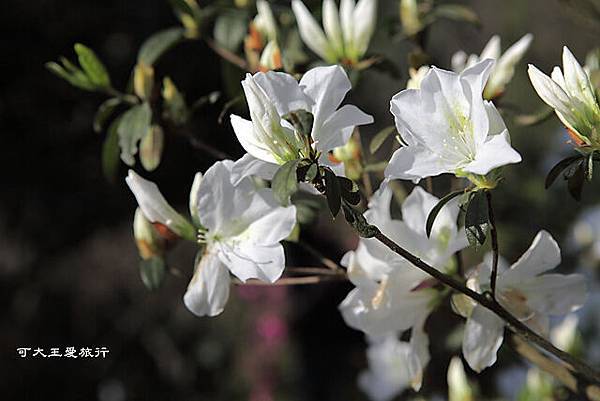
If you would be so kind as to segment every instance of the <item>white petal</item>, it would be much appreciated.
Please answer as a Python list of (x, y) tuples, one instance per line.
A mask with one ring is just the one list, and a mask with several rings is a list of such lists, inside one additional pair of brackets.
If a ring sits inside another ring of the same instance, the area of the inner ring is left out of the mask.
[(355, 127), (360, 125), (371, 124), (374, 120), (372, 116), (365, 113), (357, 107), (353, 105), (344, 105), (330, 116), (318, 130), (315, 134), (317, 138), (316, 148), (324, 153), (337, 147), (344, 146), (350, 138)]
[(300, 35), (305, 45), (324, 60), (330, 62), (335, 61), (334, 53), (323, 31), (307, 8), (301, 0), (292, 0), (292, 9), (295, 15)]
[(276, 109), (278, 114), (282, 116), (292, 111), (300, 109), (309, 110), (312, 105), (312, 101), (305, 95), (297, 80), (292, 76), (288, 74), (280, 72), (269, 71), (265, 73), (257, 73), (252, 77), (255, 81), (265, 93)]
[(255, 134), (253, 123), (236, 115), (232, 114), (230, 117), (232, 126), (238, 140), (244, 149), (245, 150), (254, 157), (267, 162), (276, 163), (276, 160), (269, 148), (262, 143), (260, 139)]
[(403, 202), (401, 209), (402, 211), (402, 220), (414, 231), (425, 236), (425, 227), (428, 215), (433, 207), (438, 203), (439, 199), (425, 191), (422, 187), (416, 186)]
[(258, 13), (257, 17), (258, 17), (263, 28), (267, 33), (269, 40), (277, 40), (277, 25), (275, 19), (268, 1), (264, 0), (257, 0), (256, 5)]
[(150, 222), (163, 224), (179, 236), (189, 239), (194, 240), (195, 234), (195, 229), (185, 218), (178, 213), (170, 206), (154, 183), (143, 178), (130, 169), (125, 181), (133, 193), (144, 215)]
[(279, 167), (279, 164), (269, 163), (257, 158), (248, 153), (247, 152), (244, 156), (236, 161), (231, 171), (231, 179), (234, 186), (238, 185), (245, 177), (254, 176), (267, 180), (271, 180)]
[(566, 85), (565, 81), (564, 76), (560, 67), (556, 66), (555, 66), (552, 71), (551, 76), (552, 80), (555, 82), (566, 92)]
[(541, 230), (536, 236), (528, 249), (499, 279), (507, 285), (523, 282), (527, 279), (554, 268), (560, 264), (561, 258), (560, 248), (557, 243), (547, 231)]
[(423, 371), (417, 356), (409, 343), (399, 341), (393, 333), (372, 343), (367, 350), (368, 370), (361, 372), (358, 381), (359, 386), (363, 392), (367, 394), (372, 401), (390, 401), (410, 386), (415, 372)]
[(334, 48), (338, 57), (342, 57), (344, 50), (343, 37), (338, 10), (336, 5), (335, 0), (323, 0), (323, 26), (329, 42)]
[(355, 0), (341, 0), (340, 5), (340, 20), (342, 28), (345, 47), (346, 49), (350, 49), (354, 47), (354, 18)]
[(497, 316), (491, 311), (480, 305), (476, 305), (466, 323), (463, 341), (463, 354), (470, 367), (477, 372), (480, 372), (487, 367), (492, 366), (496, 360), (496, 354), (502, 343), (503, 339), (504, 321)]
[[(335, 65), (324, 67), (316, 67), (306, 72), (300, 81), (300, 85), (308, 96), (314, 103), (312, 111), (316, 125), (313, 129), (313, 133), (333, 114), (342, 102), (347, 93), (351, 88), (351, 83), (342, 67)], [(318, 136), (313, 135), (314, 140), (319, 140)]]
[(564, 275), (558, 274), (545, 274), (525, 282), (519, 283), (518, 288), (524, 293), (527, 298), (527, 304), (534, 310), (547, 315), (564, 315), (576, 310), (584, 304), (587, 296), (586, 280), (585, 277), (579, 274)]
[(377, 11), (377, 0), (359, 0), (354, 10), (353, 15), (354, 24), (353, 27), (353, 47), (356, 57), (360, 58), (367, 50), (376, 25)]
[(494, 35), (487, 43), (479, 56), (480, 60), (490, 59), (497, 60), (500, 56), (501, 51), (500, 44), (500, 38), (498, 35)]
[(190, 192), (189, 203), (189, 211), (195, 225), (198, 226), (200, 225), (200, 221), (198, 213), (198, 192), (202, 181), (203, 175), (201, 172), (197, 172), (194, 178)]
[(458, 73), (462, 72), (465, 68), (466, 67), (467, 55), (464, 51), (461, 50), (455, 53), (454, 53), (451, 59), (451, 62), (452, 70)]
[(464, 170), (471, 173), (481, 175), (485, 175), (492, 170), (504, 165), (518, 163), (522, 160), (520, 154), (511, 147), (508, 132), (506, 130), (500, 134), (491, 136), (480, 148), (477, 153), (474, 161), (464, 166)]
[(428, 149), (420, 146), (405, 146), (395, 151), (388, 165), (385, 170), (385, 177), (389, 179), (396, 179), (411, 180), (417, 184), (423, 178), (434, 176), (445, 173), (453, 172), (457, 165), (455, 164), (447, 164), (435, 154)]
[(251, 243), (244, 243), (236, 245), (222, 245), (219, 254), (220, 260), (226, 265), (233, 274), (243, 281), (254, 278), (267, 282), (274, 282), (282, 275), (285, 265), (285, 258), (283, 246), (279, 243), (268, 246), (255, 245)]
[(393, 192), (390, 186), (382, 184), (369, 200), (368, 209), (364, 214), (370, 224), (381, 225), (388, 221), (392, 220), (390, 211), (391, 201), (393, 196)]
[(567, 91), (571, 96), (576, 98), (587, 104), (596, 104), (596, 98), (590, 82), (589, 78), (570, 50), (565, 46), (563, 49), (563, 65), (565, 82)]
[(570, 100), (569, 96), (561, 87), (561, 86), (534, 66), (530, 64), (528, 70), (529, 77), (534, 88), (542, 100), (551, 107), (555, 109), (559, 112), (569, 121), (574, 121), (574, 118), (570, 108)]
[(513, 77), (516, 64), (520, 61), (529, 47), (534, 36), (530, 34), (526, 34), (518, 41), (508, 48), (504, 54), (499, 58), (495, 68), (494, 69), (486, 86), (485, 93), (485, 98), (490, 98), (501, 94), (508, 83)]
[(204, 254), (197, 266), (183, 299), (186, 306), (191, 312), (198, 316), (215, 316), (219, 314), (223, 311), (229, 295), (230, 282), (230, 278), (228, 270), (214, 253), (209, 252)]
[(296, 210), (295, 206), (283, 207), (279, 206), (273, 198), (271, 190), (263, 189), (258, 192), (268, 201), (264, 202), (254, 202), (248, 207), (257, 209), (255, 211), (249, 210), (245, 212), (246, 216), (251, 215), (259, 218), (254, 220), (243, 233), (239, 235), (240, 240), (257, 245), (272, 245), (277, 243), (288, 237), (292, 231), (296, 223)]

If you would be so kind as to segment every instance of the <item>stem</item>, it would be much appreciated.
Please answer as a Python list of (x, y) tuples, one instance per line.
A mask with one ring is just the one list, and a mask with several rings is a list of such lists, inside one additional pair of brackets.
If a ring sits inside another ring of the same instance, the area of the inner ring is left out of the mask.
[(309, 253), (318, 260), (325, 266), (329, 269), (333, 271), (344, 271), (344, 269), (337, 263), (331, 259), (325, 256), (319, 251), (313, 247), (309, 244), (303, 241), (296, 242), (302, 248)]
[(212, 40), (207, 38), (205, 41), (210, 48), (221, 57), (231, 63), (237, 66), (241, 69), (245, 71), (254, 72), (249, 70), (248, 65), (246, 61), (234, 53), (226, 49), (219, 46)]
[(496, 292), (497, 270), (498, 270), (499, 252), (497, 230), (493, 211), (491, 191), (486, 191), (486, 196), (488, 207), (488, 217), (490, 225), (491, 241), (493, 256), (491, 276), (491, 283), (490, 281), (492, 295), (495, 299)]
[(505, 321), (510, 329), (526, 340), (535, 344), (548, 353), (561, 360), (566, 364), (566, 368), (570, 370), (583, 381), (597, 385), (600, 385), (600, 375), (592, 368), (583, 362), (563, 351), (557, 348), (547, 340), (534, 332), (527, 326), (512, 315), (494, 299), (490, 296), (478, 293), (465, 286), (463, 283), (429, 265), (416, 256), (406, 250), (382, 233), (378, 232), (374, 238), (378, 240), (394, 252), (407, 260), (413, 265), (429, 274), (442, 283), (467, 296), (493, 312)]
[(278, 286), (301, 285), (319, 284), (321, 283), (337, 281), (346, 280), (346, 275), (327, 275), (325, 276), (317, 275), (314, 276), (292, 277), (284, 277), (272, 283), (253, 279), (243, 282), (237, 279), (232, 282), (237, 285), (266, 286)]

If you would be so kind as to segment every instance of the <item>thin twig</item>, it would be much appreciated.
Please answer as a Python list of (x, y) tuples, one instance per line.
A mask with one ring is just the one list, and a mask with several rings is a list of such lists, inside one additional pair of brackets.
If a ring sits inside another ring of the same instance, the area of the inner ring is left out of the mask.
[(247, 63), (245, 60), (234, 53), (216, 44), (213, 40), (206, 38), (205, 41), (210, 48), (221, 57), (227, 61), (239, 67), (240, 69), (251, 72), (255, 71), (250, 71)]
[(493, 258), (490, 282), (492, 295), (495, 299), (496, 293), (496, 286), (498, 266), (499, 256), (499, 251), (497, 230), (493, 211), (491, 191), (486, 191), (486, 195), (488, 208), (488, 217), (490, 225), (491, 242)]
[(310, 274), (315, 275), (334, 276), (338, 275), (345, 276), (345, 271), (340, 269), (332, 270), (331, 268), (315, 267), (301, 267), (293, 266), (291, 267), (286, 267), (284, 270), (290, 274)]
[(563, 361), (566, 368), (573, 372), (582, 382), (591, 383), (600, 390), (600, 375), (591, 367), (569, 354), (557, 348), (550, 342), (533, 331), (510, 313), (495, 300), (490, 296), (478, 293), (465, 286), (463, 283), (429, 265), (416, 256), (412, 254), (393, 241), (382, 233), (378, 232), (374, 237), (394, 252), (406, 259), (413, 265), (429, 274), (442, 283), (467, 296), (493, 312), (506, 322), (509, 328), (526, 340), (535, 344), (548, 353)]
[(343, 267), (331, 259), (327, 257), (320, 252), (309, 244), (303, 241), (298, 241), (297, 244), (306, 251), (328, 268), (334, 271), (344, 271)]
[(234, 284), (239, 285), (264, 286), (279, 286), (302, 285), (318, 284), (327, 282), (340, 281), (345, 281), (347, 276), (341, 275), (334, 275), (324, 276), (318, 275), (320, 276), (287, 277), (284, 277), (272, 283), (262, 281), (253, 279), (243, 282), (237, 279), (233, 280)]

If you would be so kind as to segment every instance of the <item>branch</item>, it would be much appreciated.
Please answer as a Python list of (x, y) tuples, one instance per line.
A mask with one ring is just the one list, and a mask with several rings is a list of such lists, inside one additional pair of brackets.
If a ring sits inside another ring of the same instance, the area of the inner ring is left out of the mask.
[(253, 279), (243, 282), (238, 279), (234, 279), (233, 283), (237, 285), (266, 286), (279, 286), (302, 285), (307, 285), (318, 284), (327, 282), (340, 281), (346, 281), (346, 275), (317, 275), (315, 276), (291, 277), (284, 277), (280, 279), (275, 282), (271, 283)]
[[(445, 285), (469, 297), (483, 306), (492, 311), (506, 322), (509, 328), (524, 339), (535, 344), (546, 352), (561, 360), (564, 367), (574, 374), (577, 379), (583, 383), (589, 383), (595, 387), (600, 386), (600, 375), (591, 367), (569, 354), (557, 348), (546, 339), (534, 332), (527, 326), (516, 318), (510, 313), (488, 294), (487, 295), (478, 293), (467, 287), (461, 282), (429, 265), (397, 244), (379, 231), (374, 237), (394, 252), (407, 260), (413, 265), (429, 274)], [(587, 395), (587, 389), (582, 393), (581, 389), (577, 392), (587, 397), (587, 399), (594, 400)]]
[(309, 244), (300, 240), (297, 244), (299, 246), (309, 253), (319, 261), (325, 266), (333, 271), (344, 271), (344, 269), (337, 263), (331, 259), (325, 256), (320, 252)]
[(212, 40), (207, 38), (205, 41), (207, 44), (214, 52), (227, 61), (237, 66), (241, 69), (245, 71), (253, 72), (255, 71), (250, 71), (247, 62), (243, 59), (234, 53), (224, 48), (219, 46)]
[(493, 211), (492, 202), (492, 198), (491, 191), (486, 191), (486, 196), (488, 207), (488, 217), (490, 225), (491, 241), (493, 256), (491, 275), (491, 283), (490, 281), (492, 295), (495, 299), (496, 293), (496, 288), (497, 274), (499, 258), (499, 252), (497, 230)]
[(579, 393), (583, 392), (591, 401), (600, 401), (600, 388), (596, 385), (591, 385), (580, 381), (563, 365), (541, 354), (536, 348), (514, 335), (509, 335), (509, 345), (524, 358), (542, 370), (550, 374), (559, 381), (566, 387), (575, 393)]

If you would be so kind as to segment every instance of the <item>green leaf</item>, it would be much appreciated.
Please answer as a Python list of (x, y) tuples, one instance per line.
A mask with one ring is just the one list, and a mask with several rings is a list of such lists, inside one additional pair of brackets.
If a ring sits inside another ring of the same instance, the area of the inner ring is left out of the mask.
[(350, 206), (344, 203), (343, 206), (343, 210), (344, 216), (346, 220), (357, 232), (361, 237), (366, 238), (371, 238), (379, 233), (379, 229), (375, 226), (368, 224), (364, 215)]
[(438, 202), (430, 212), (427, 218), (426, 225), (426, 231), (427, 237), (430, 237), (431, 231), (437, 216), (443, 207), (445, 205), (451, 200), (460, 195), (464, 193), (463, 189), (458, 191), (455, 191), (448, 194), (443, 197)]
[(118, 128), (123, 116), (119, 116), (112, 122), (107, 131), (107, 134), (102, 147), (102, 169), (105, 177), (108, 181), (113, 183), (116, 181), (116, 177), (119, 165), (119, 141)]
[(125, 164), (132, 167), (135, 163), (134, 157), (138, 151), (137, 144), (148, 131), (150, 127), (152, 114), (151, 109), (148, 103), (144, 103), (139, 105), (134, 106), (122, 115), (122, 119), (118, 128), (119, 144), (121, 151), (121, 158)]
[(152, 35), (147, 39), (145, 41), (140, 48), (137, 59), (138, 63), (142, 63), (148, 66), (152, 66), (164, 53), (180, 41), (184, 36), (184, 29), (177, 27), (170, 28), (160, 31)]
[(150, 290), (155, 290), (159, 288), (162, 284), (164, 280), (166, 269), (165, 262), (162, 258), (158, 257), (151, 257), (153, 258), (142, 260), (140, 263), (140, 274), (142, 281), (146, 287)]
[(214, 28), (214, 37), (218, 45), (230, 51), (235, 52), (238, 50), (246, 35), (247, 31), (247, 19), (245, 13), (235, 12), (229, 12), (220, 15), (216, 20)]
[(435, 18), (444, 18), (449, 19), (460, 22), (465, 22), (480, 26), (480, 20), (477, 14), (469, 7), (461, 5), (455, 4), (442, 4), (444, 5), (439, 5), (434, 8), (431, 13), (431, 16)]
[(375, 154), (380, 147), (381, 147), (388, 137), (396, 131), (395, 126), (390, 126), (383, 129), (375, 135), (372, 139), (370, 143), (369, 149), (371, 154)]
[(313, 122), (314, 124), (314, 118), (313, 114), (305, 110), (300, 109), (289, 112), (281, 117), (292, 124), (296, 131), (302, 135), (306, 137), (310, 137), (312, 132)]
[(79, 43), (75, 43), (74, 49), (78, 56), (79, 63), (91, 82), (98, 87), (103, 88), (110, 87), (110, 78), (105, 66), (91, 49)]
[(298, 190), (297, 166), (300, 160), (296, 159), (297, 160), (288, 161), (279, 168), (273, 177), (271, 185), (275, 199), (282, 205), (288, 205), (290, 196)]
[(576, 162), (582, 158), (581, 154), (580, 155), (572, 156), (564, 159), (560, 161), (551, 169), (546, 177), (545, 182), (545, 188), (547, 189), (553, 184), (556, 179), (563, 171)]
[(109, 98), (102, 103), (97, 110), (93, 122), (93, 126), (94, 132), (99, 133), (101, 132), (105, 123), (115, 110), (121, 103), (121, 98)]
[(45, 64), (45, 65), (48, 70), (54, 74), (70, 83), (72, 85), (80, 89), (91, 91), (95, 90), (95, 86), (88, 78), (85, 73), (77, 68), (74, 70), (68, 70), (64, 67), (55, 62), (49, 62)]
[(465, 227), (467, 238), (471, 246), (475, 246), (476, 248), (480, 245), (483, 245), (486, 239), (489, 226), (489, 219), (488, 208), (485, 191), (478, 191), (472, 193), (468, 204), (465, 219)]
[(334, 218), (338, 215), (341, 205), (341, 190), (340, 183), (338, 178), (332, 170), (328, 168), (324, 168), (324, 175), (326, 188), (325, 189), (325, 193), (330, 211)]
[(580, 201), (585, 180), (586, 176), (585, 167), (586, 163), (582, 160), (573, 173), (568, 178), (567, 187), (568, 185), (568, 190), (571, 195), (575, 200)]
[(142, 165), (146, 171), (152, 171), (156, 169), (160, 163), (164, 144), (164, 134), (162, 128), (157, 125), (153, 125), (141, 140), (140, 145), (140, 160)]
[(353, 181), (345, 177), (338, 177), (339, 182), (341, 191), (341, 197), (351, 205), (359, 205), (361, 198), (359, 188)]

